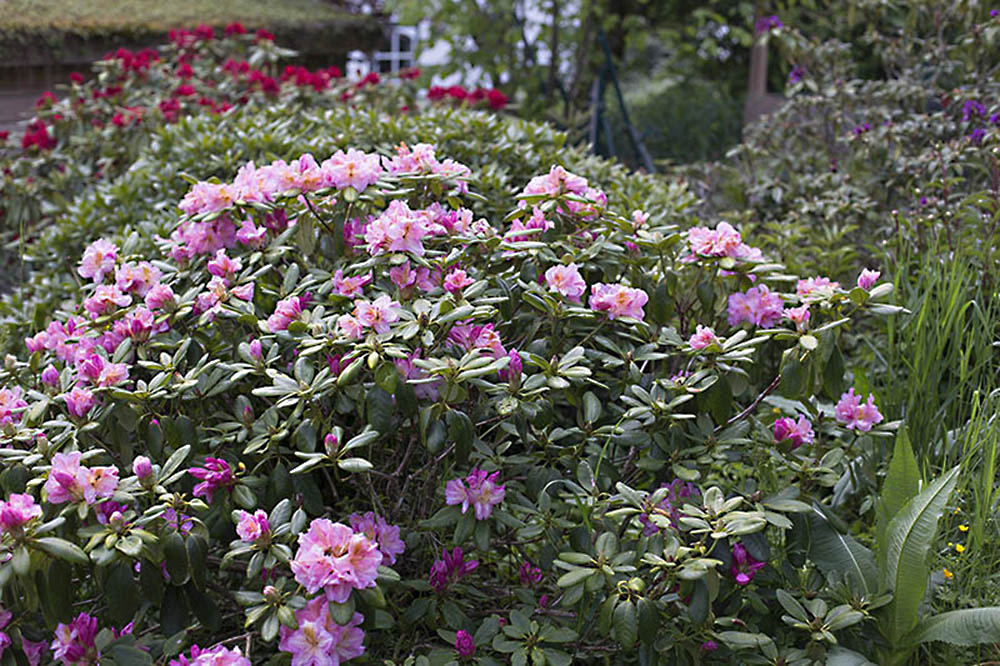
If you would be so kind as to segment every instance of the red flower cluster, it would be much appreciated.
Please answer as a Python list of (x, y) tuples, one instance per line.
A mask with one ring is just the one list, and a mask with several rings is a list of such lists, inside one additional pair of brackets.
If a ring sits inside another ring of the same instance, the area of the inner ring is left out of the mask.
[(23, 137), (22, 142), (22, 148), (28, 150), (34, 147), (45, 150), (51, 149), (55, 147), (57, 142), (54, 136), (50, 134), (44, 121), (40, 119), (36, 119), (29, 124)]
[(480, 87), (470, 91), (461, 86), (456, 85), (451, 87), (433, 86), (429, 89), (427, 95), (430, 101), (440, 101), (446, 99), (451, 99), (458, 103), (467, 103), (473, 106), (485, 102), (494, 110), (503, 109), (508, 103), (508, 97), (495, 88), (487, 89)]
[[(158, 62), (161, 59), (155, 49), (149, 48), (134, 52), (124, 48), (120, 48), (116, 51), (107, 53), (101, 60), (110, 60), (117, 61), (123, 71), (119, 78), (122, 79), (126, 78), (129, 73), (135, 73), (141, 75), (145, 74), (154, 63)], [(82, 75), (79, 81), (82, 82)]]
[(328, 88), (331, 79), (339, 78), (343, 76), (341, 70), (335, 66), (324, 69), (319, 69), (314, 72), (302, 66), (287, 65), (281, 77), (281, 82), (292, 81), (297, 87), (311, 87), (318, 92), (320, 92)]

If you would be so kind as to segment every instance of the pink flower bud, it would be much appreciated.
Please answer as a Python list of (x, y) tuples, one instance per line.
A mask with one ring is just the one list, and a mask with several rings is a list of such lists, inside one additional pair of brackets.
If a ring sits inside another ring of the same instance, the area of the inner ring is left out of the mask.
[(140, 479), (144, 479), (150, 476), (153, 473), (151, 461), (147, 456), (139, 456), (134, 459), (132, 467), (133, 473)]
[(54, 387), (59, 385), (59, 371), (51, 364), (45, 368), (41, 374), (41, 379), (43, 383)]
[(336, 435), (332, 433), (328, 433), (324, 439), (324, 445), (328, 455), (332, 456), (336, 453), (339, 443), (338, 439)]

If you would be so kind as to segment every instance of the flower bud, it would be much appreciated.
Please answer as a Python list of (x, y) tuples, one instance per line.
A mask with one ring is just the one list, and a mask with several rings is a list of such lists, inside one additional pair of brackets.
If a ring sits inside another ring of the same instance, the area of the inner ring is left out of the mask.
[(49, 386), (58, 387), (60, 378), (58, 370), (50, 363), (41, 373), (41, 381)]
[(333, 433), (328, 433), (324, 439), (324, 445), (328, 456), (333, 456), (336, 454), (339, 444), (337, 436)]
[(151, 462), (149, 458), (145, 456), (139, 456), (134, 459), (132, 468), (133, 472), (140, 480), (145, 479), (151, 476), (153, 472)]

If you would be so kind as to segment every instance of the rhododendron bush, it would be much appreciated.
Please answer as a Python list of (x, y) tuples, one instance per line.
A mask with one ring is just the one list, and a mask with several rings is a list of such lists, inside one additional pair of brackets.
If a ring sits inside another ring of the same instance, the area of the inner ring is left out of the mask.
[(898, 425), (884, 420), (875, 397), (845, 373), (842, 333), (860, 318), (894, 311), (877, 274), (866, 270), (853, 285), (789, 274), (728, 223), (700, 223), (651, 196), (628, 197), (643, 180), (523, 162), (503, 178), (428, 139), (352, 146), (348, 137), (334, 150), (247, 161), (187, 186), (155, 210), (159, 226), (101, 230), (80, 249), (58, 308), (42, 307), (0, 372), (2, 591), (4, 656), (33, 663), (251, 663), (335, 664), (362, 659), (417, 663), (568, 663), (605, 659), (698, 663), (762, 657), (822, 661), (838, 642), (856, 640), (878, 602), (867, 596), (811, 611), (826, 622), (820, 635), (783, 621), (768, 608), (801, 578), (826, 573), (818, 533), (834, 535), (829, 497), (848, 474), (852, 451), (874, 447)]

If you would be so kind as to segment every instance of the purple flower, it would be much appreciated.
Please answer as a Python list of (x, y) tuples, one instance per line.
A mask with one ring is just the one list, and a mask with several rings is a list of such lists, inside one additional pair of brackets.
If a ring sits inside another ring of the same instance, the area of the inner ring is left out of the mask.
[(499, 472), (489, 473), (485, 470), (473, 469), (469, 476), (464, 479), (451, 479), (446, 486), (446, 504), (451, 505), (460, 505), (463, 515), (472, 504), (477, 520), (486, 520), (491, 514), (494, 506), (500, 504), (505, 496), (505, 485), (497, 483)]
[(649, 508), (646, 512), (639, 515), (639, 519), (643, 526), (643, 534), (650, 537), (662, 529), (653, 522), (649, 516), (657, 515), (666, 516), (675, 530), (679, 527), (679, 518), (683, 516), (679, 509), (684, 500), (693, 497), (700, 497), (700, 493), (696, 486), (689, 482), (685, 482), (680, 479), (675, 479), (669, 484), (663, 484), (660, 488), (669, 488), (667, 496), (655, 505)]
[(843, 394), (835, 407), (835, 418), (848, 429), (857, 430), (864, 432), (870, 431), (874, 424), (880, 423), (884, 419), (874, 402), (874, 396), (870, 394), (866, 403), (861, 403), (861, 396), (856, 395), (853, 387)]
[(768, 32), (773, 29), (777, 29), (783, 27), (783, 24), (779, 18), (775, 15), (761, 18), (756, 23), (756, 33), (763, 33)]
[(50, 646), (54, 653), (54, 658), (62, 661), (63, 664), (95, 664), (100, 657), (100, 653), (95, 644), (95, 640), (97, 633), (97, 619), (81, 612), (70, 624), (59, 624), (55, 632), (55, 639)]
[(772, 292), (762, 284), (760, 287), (751, 287), (747, 292), (730, 294), (728, 301), (728, 321), (731, 326), (736, 326), (743, 322), (751, 323), (763, 328), (771, 328), (783, 317), (783, 303), (780, 296)]
[(814, 440), (814, 434), (811, 424), (805, 417), (800, 415), (797, 422), (789, 417), (782, 417), (776, 420), (774, 427), (774, 437), (776, 441), (790, 440), (793, 448), (797, 448), (803, 444), (811, 444)]
[(976, 100), (968, 100), (963, 104), (962, 113), (962, 120), (966, 122), (973, 118), (981, 117), (985, 117), (987, 111), (985, 106)]
[(189, 468), (187, 473), (202, 481), (194, 487), (193, 493), (195, 497), (203, 497), (211, 504), (214, 492), (220, 489), (230, 489), (237, 483), (229, 463), (220, 458), (206, 457), (204, 468)]
[(972, 132), (968, 137), (969, 143), (975, 146), (981, 146), (986, 133), (983, 128), (975, 128)]
[(133, 460), (132, 471), (140, 480), (151, 476), (153, 472), (151, 460), (145, 456), (138, 456)]
[(540, 569), (527, 560), (524, 560), (519, 569), (519, 575), (521, 584), (527, 586), (537, 584), (542, 580), (542, 573)]
[(714, 640), (706, 640), (700, 647), (701, 651), (706, 652), (713, 652), (717, 650), (719, 646)]
[(801, 81), (805, 76), (806, 72), (805, 68), (800, 65), (795, 65), (790, 72), (788, 77), (790, 83), (796, 83)]
[(456, 547), (450, 554), (446, 549), (442, 549), (442, 559), (435, 560), (429, 573), (429, 583), (436, 592), (443, 593), (451, 583), (456, 582), (476, 569), (480, 563), (476, 560), (465, 561), (463, 552), (460, 547)]
[(464, 630), (460, 630), (456, 633), (455, 646), (456, 651), (460, 657), (470, 657), (474, 655), (475, 651), (475, 644), (472, 636)]
[(855, 135), (859, 136), (870, 131), (870, 123), (864, 123), (857, 126), (852, 130)]
[(193, 521), (190, 516), (184, 514), (180, 514), (173, 508), (167, 508), (162, 515), (167, 525), (177, 531), (183, 536), (189, 534), (194, 525)]
[(382, 553), (384, 561), (391, 565), (396, 563), (397, 557), (405, 551), (405, 544), (400, 537), (400, 528), (387, 522), (385, 518), (373, 512), (367, 512), (363, 514), (354, 513), (349, 516), (349, 521), (352, 528), (356, 532), (363, 534), (371, 540), (377, 543), (378, 549)]
[(732, 560), (731, 573), (734, 577), (737, 584), (741, 586), (746, 586), (751, 582), (758, 570), (764, 567), (766, 563), (757, 561), (750, 555), (742, 544), (738, 543), (732, 547)]

